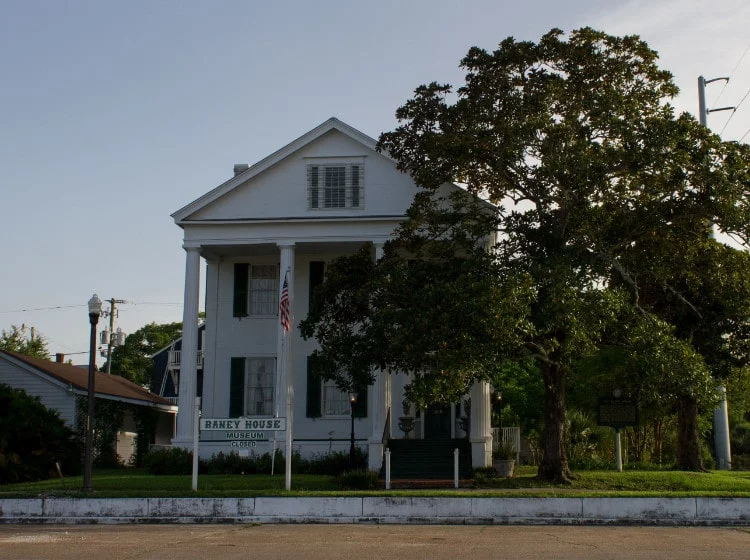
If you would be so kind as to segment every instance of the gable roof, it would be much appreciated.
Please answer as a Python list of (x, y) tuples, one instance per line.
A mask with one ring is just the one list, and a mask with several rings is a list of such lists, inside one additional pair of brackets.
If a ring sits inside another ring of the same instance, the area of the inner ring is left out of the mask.
[[(336, 130), (374, 151), (378, 141), (334, 117), (332, 117), (323, 123), (251, 166), (243, 172), (236, 175), (225, 182), (172, 214), (174, 221), (179, 225), (192, 214), (204, 208), (213, 202), (264, 171), (331, 131)], [(385, 158), (392, 159), (385, 153), (381, 153)]]
[[(98, 397), (109, 398), (131, 402), (142, 405), (153, 406), (175, 410), (174, 406), (167, 400), (118, 375), (112, 375), (100, 372), (95, 372), (95, 392)], [(88, 388), (88, 369), (32, 357), (9, 351), (0, 351), (0, 357), (12, 358), (10, 361), (21, 362), (40, 373), (72, 387), (80, 393), (87, 392)]]

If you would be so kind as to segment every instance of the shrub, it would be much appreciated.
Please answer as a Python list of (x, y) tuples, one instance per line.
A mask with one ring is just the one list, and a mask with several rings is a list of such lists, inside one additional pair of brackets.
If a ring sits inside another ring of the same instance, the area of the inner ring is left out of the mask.
[(41, 480), (57, 476), (55, 463), (59, 461), (62, 472), (67, 475), (74, 475), (80, 473), (82, 445), (71, 428), (65, 424), (59, 413), (44, 406), (38, 397), (31, 396), (22, 390), (0, 384), (0, 484), (29, 481)]
[(354, 461), (351, 461), (349, 452), (333, 452), (323, 455), (316, 455), (309, 459), (302, 459), (297, 452), (296, 459), (293, 455), (293, 471), (302, 474), (312, 474), (336, 476), (350, 470), (363, 470), (367, 468), (367, 456), (360, 448), (355, 448)]
[(336, 482), (342, 490), (369, 490), (377, 488), (378, 484), (378, 474), (372, 471), (360, 469), (343, 472), (336, 477)]
[(156, 449), (149, 452), (143, 459), (143, 463), (150, 473), (156, 475), (183, 475), (192, 473), (192, 452), (180, 447), (171, 447), (167, 449)]

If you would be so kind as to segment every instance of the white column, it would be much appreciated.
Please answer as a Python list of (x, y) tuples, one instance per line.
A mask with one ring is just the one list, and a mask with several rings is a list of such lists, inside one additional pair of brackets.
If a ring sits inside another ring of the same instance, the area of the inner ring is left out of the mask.
[(470, 437), (472, 460), (472, 468), (488, 467), (492, 465), (491, 451), (492, 453), (490, 406), (490, 384), (485, 381), (477, 381), (472, 386), (470, 392), (471, 401), (470, 424)]
[(278, 335), (277, 356), (277, 383), (279, 383), (279, 389), (276, 393), (281, 396), (283, 414), (287, 420), (287, 430), (285, 438), (286, 490), (290, 490), (291, 478), (291, 462), (293, 434), (294, 387), (294, 366), (292, 349), (296, 326), (295, 321), (294, 274), (294, 243), (279, 243), (280, 255), (279, 295), (282, 291), (284, 281), (286, 276), (291, 318), (290, 322), (291, 326), (289, 333), (285, 331), (280, 322), (280, 316), (277, 326)]
[(185, 247), (186, 255), (185, 289), (184, 294), (182, 341), (178, 400), (177, 431), (173, 443), (189, 445), (193, 438), (193, 407), (197, 391), (197, 342), (200, 280), (200, 252), (199, 247)]
[[(374, 382), (369, 392), (369, 398), (370, 402), (368, 408), (372, 431), (368, 443), (368, 468), (371, 470), (379, 470), (382, 464), (384, 447), (382, 441), (388, 407), (390, 405), (389, 392), (390, 384), (389, 373), (382, 371), (376, 371)], [(375, 249), (375, 257), (376, 261), (383, 257), (383, 243), (374, 243)]]

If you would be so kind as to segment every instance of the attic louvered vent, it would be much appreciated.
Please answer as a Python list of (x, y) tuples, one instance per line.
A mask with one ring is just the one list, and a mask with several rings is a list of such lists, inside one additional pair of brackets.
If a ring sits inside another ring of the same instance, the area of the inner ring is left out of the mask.
[(364, 205), (364, 165), (360, 163), (343, 163), (341, 164), (311, 164), (307, 166), (308, 208), (313, 209), (361, 209)]

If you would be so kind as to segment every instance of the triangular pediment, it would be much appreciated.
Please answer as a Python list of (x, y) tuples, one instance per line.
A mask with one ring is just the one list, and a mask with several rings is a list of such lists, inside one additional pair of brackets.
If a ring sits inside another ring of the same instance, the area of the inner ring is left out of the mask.
[[(376, 140), (332, 117), (314, 129), (255, 164), (171, 215), (178, 224), (294, 219), (316, 219), (336, 217), (391, 216), (402, 216), (412, 201), (416, 188), (410, 178), (396, 169), (395, 162), (386, 155), (376, 152)], [(356, 180), (356, 190), (347, 190), (347, 202), (340, 207), (325, 200), (325, 181), (336, 181), (325, 173), (332, 168), (344, 169), (341, 176), (346, 178), (348, 188)], [(315, 172), (317, 190), (311, 187), (311, 169)], [(351, 202), (351, 192), (358, 194), (361, 199), (357, 204)], [(361, 176), (353, 179), (354, 171)]]

